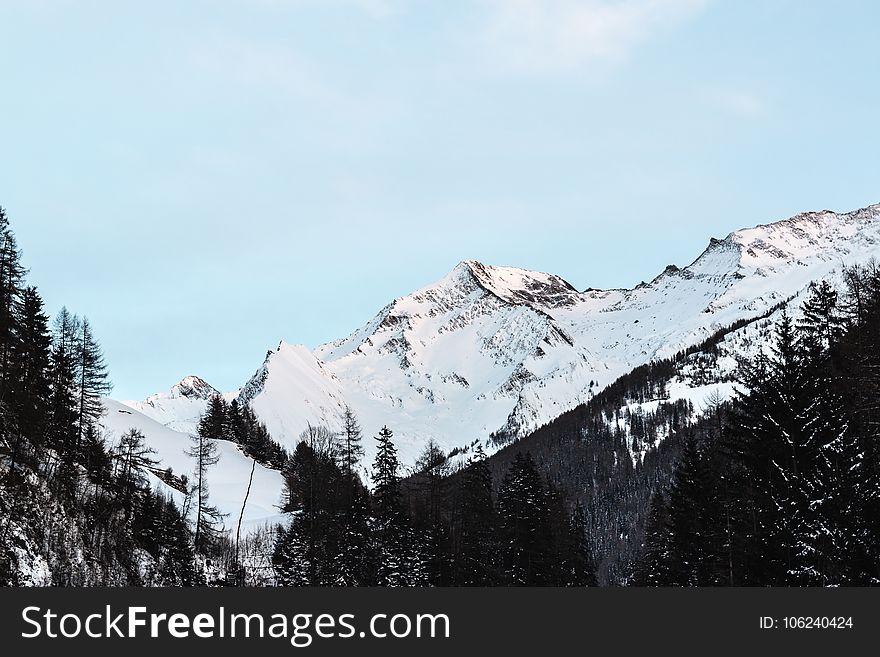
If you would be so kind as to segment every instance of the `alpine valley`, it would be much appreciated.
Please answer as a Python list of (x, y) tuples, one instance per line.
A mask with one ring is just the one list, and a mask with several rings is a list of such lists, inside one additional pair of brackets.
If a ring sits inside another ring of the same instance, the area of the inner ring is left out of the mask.
[(143, 401), (110, 400), (106, 368), (88, 322), (62, 309), (51, 330), (36, 288), (26, 287), (18, 249), (2, 209), (0, 301), (2, 351), (0, 476), (0, 576), (17, 584), (307, 584), (314, 585), (857, 584), (880, 582), (880, 510), (876, 404), (861, 398), (880, 388), (880, 365), (861, 365), (880, 355), (880, 204), (847, 213), (810, 212), (714, 238), (689, 265), (671, 266), (632, 289), (579, 289), (558, 275), (464, 260), (437, 281), (389, 303), (353, 333), (315, 349), (281, 341), (237, 390), (221, 391), (194, 374)]

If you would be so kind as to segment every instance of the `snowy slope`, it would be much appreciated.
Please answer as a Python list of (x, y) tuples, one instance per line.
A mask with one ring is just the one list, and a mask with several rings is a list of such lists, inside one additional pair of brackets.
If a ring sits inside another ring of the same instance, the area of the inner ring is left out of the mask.
[[(122, 403), (109, 399), (104, 399), (106, 412), (103, 418), (106, 439), (111, 446), (124, 433), (133, 427), (144, 434), (147, 444), (154, 449), (163, 469), (171, 468), (176, 475), (187, 475), (192, 479), (193, 459), (184, 453), (190, 446), (190, 436), (172, 429)], [(210, 501), (222, 512), (228, 515), (225, 519), (226, 527), (234, 530), (240, 514), (253, 461), (243, 455), (235, 445), (226, 441), (217, 441), (220, 460), (208, 473)], [(243, 529), (249, 529), (280, 520), (279, 506), (282, 488), (282, 479), (280, 473), (257, 464), (254, 474), (253, 486), (244, 512)], [(154, 484), (171, 493), (177, 502), (181, 502), (182, 495), (165, 486), (159, 479), (154, 478)]]
[[(525, 434), (585, 400), (619, 376), (652, 359), (669, 356), (737, 320), (759, 316), (775, 304), (803, 291), (810, 281), (838, 275), (842, 267), (880, 255), (880, 205), (850, 213), (806, 213), (773, 224), (737, 231), (720, 240), (714, 239), (696, 260), (682, 269), (671, 265), (654, 279), (631, 290), (578, 290), (557, 276), (509, 267), (493, 267), (473, 261), (462, 262), (441, 280), (387, 305), (369, 322), (345, 338), (310, 350), (283, 343), (268, 355), (263, 365), (238, 393), (239, 401), (251, 403), (277, 440), (291, 446), (308, 423), (324, 423), (335, 429), (344, 403), (354, 407), (368, 437), (386, 424), (394, 430), (403, 461), (411, 463), (430, 437), (448, 451), (496, 436), (496, 444)], [(193, 406), (181, 404), (180, 416), (165, 397), (136, 407), (169, 426), (191, 427)], [(367, 440), (367, 464), (372, 460), (372, 441)]]
[(128, 401), (124, 403), (159, 423), (164, 425), (173, 430), (185, 433), (195, 433), (200, 418), (204, 413), (211, 397), (220, 393), (201, 378), (194, 376), (187, 376), (168, 391), (154, 394), (143, 401)]

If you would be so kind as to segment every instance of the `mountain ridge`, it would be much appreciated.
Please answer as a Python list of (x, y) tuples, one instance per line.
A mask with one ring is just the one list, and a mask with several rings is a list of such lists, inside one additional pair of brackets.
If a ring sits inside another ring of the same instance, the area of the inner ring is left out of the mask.
[[(860, 262), (880, 254), (880, 203), (850, 212), (804, 212), (787, 219), (732, 231), (724, 239), (712, 238), (702, 253), (687, 266), (669, 265), (652, 280), (630, 289), (577, 289), (558, 275), (463, 260), (442, 278), (386, 305), (369, 321), (345, 337), (311, 349), (281, 341), (242, 388), (225, 395), (251, 405), (276, 438), (291, 447), (305, 426), (320, 423), (336, 430), (342, 410), (348, 404), (358, 413), (369, 436), (386, 423), (398, 432), (403, 459), (410, 463), (427, 440), (434, 439), (446, 450), (465, 449), (479, 441), (491, 451), (493, 435), (502, 442), (522, 436), (584, 400), (630, 369), (697, 343), (723, 325), (758, 316), (776, 303), (798, 294), (812, 280), (831, 276), (844, 263)], [(163, 424), (185, 428), (192, 418), (171, 417), (177, 408), (134, 401)]]

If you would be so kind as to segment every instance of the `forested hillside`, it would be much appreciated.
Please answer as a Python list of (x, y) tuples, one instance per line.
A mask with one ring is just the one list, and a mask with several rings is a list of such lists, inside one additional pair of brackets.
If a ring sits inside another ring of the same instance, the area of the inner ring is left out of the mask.
[(106, 445), (100, 431), (101, 397), (109, 391), (110, 383), (101, 350), (88, 319), (62, 309), (51, 324), (37, 288), (28, 286), (19, 248), (5, 212), (0, 207), (0, 582), (7, 585), (188, 585), (198, 582), (189, 530), (180, 509), (166, 496), (153, 490), (147, 476), (156, 465), (139, 432), (127, 432), (113, 445)]
[(848, 270), (843, 297), (827, 283), (813, 286), (798, 323), (785, 315), (776, 327), (769, 348), (741, 366), (744, 393), (718, 408), (686, 438), (672, 481), (654, 491), (643, 549), (635, 568), (635, 584), (694, 586), (722, 585), (821, 586), (880, 584), (880, 404), (880, 270), (873, 264)]

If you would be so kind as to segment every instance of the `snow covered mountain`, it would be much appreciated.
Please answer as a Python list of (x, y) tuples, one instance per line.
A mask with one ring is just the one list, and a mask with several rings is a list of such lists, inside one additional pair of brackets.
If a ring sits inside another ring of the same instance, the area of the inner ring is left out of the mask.
[(204, 412), (208, 401), (215, 395), (220, 394), (216, 389), (197, 376), (187, 376), (168, 391), (154, 394), (143, 401), (131, 401), (125, 403), (148, 417), (173, 430), (188, 433), (195, 433), (200, 417)]
[[(734, 232), (723, 239), (712, 239), (704, 252), (686, 267), (669, 266), (655, 278), (632, 289), (578, 290), (556, 275), (462, 261), (441, 280), (392, 302), (352, 335), (314, 349), (282, 342), (241, 389), (225, 396), (250, 404), (277, 440), (291, 447), (309, 423), (339, 427), (339, 415), (346, 403), (355, 410), (368, 437), (386, 424), (393, 429), (404, 462), (412, 462), (427, 440), (434, 439), (444, 450), (465, 449), (480, 440), (488, 450), (529, 432), (585, 400), (624, 373), (651, 360), (672, 355), (737, 320), (759, 317), (777, 304), (800, 294), (811, 281), (835, 276), (843, 267), (880, 255), (880, 204), (850, 213), (818, 212), (801, 214), (786, 220)], [(169, 392), (126, 404), (166, 427), (190, 433), (214, 389), (196, 377), (188, 377)], [(373, 459), (368, 439), (366, 463)]]

